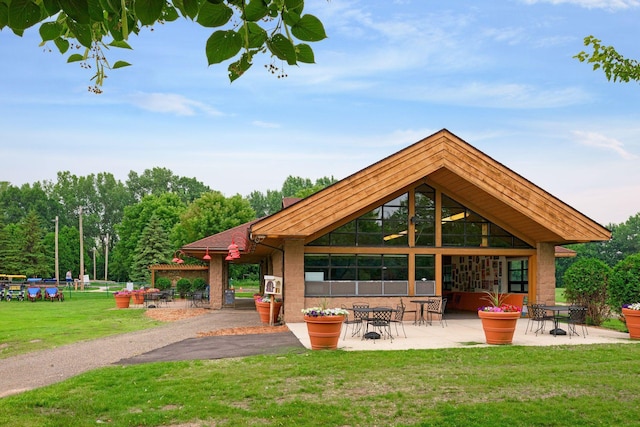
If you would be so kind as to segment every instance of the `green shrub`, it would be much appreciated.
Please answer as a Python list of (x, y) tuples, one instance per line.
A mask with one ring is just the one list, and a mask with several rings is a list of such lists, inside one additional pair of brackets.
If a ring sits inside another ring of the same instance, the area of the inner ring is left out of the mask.
[(170, 289), (172, 285), (170, 279), (165, 277), (160, 277), (155, 280), (155, 288), (162, 290), (166, 290)]
[(594, 325), (599, 326), (608, 317), (610, 309), (607, 303), (607, 294), (608, 280), (611, 274), (611, 269), (607, 264), (600, 260), (593, 258), (583, 258), (572, 264), (566, 271), (563, 277), (564, 289), (565, 297), (568, 302), (587, 307), (587, 322)]
[(616, 313), (620, 314), (623, 303), (624, 304), (640, 302), (640, 254), (635, 254), (627, 257), (615, 265), (609, 283), (609, 303), (611, 307)]
[(183, 297), (191, 291), (191, 281), (186, 278), (182, 278), (178, 280), (176, 285), (177, 291), (181, 297)]
[(203, 291), (205, 290), (207, 285), (206, 281), (202, 278), (195, 278), (193, 281), (191, 288), (192, 291)]

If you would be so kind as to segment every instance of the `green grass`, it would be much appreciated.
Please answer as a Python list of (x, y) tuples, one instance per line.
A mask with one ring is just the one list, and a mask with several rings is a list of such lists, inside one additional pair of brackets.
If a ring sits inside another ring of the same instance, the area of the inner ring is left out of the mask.
[(564, 292), (564, 289), (562, 288), (556, 288), (555, 291), (555, 299), (556, 303), (560, 303), (563, 304), (567, 302)]
[(99, 369), (48, 387), (0, 399), (0, 425), (41, 426), (94, 426), (99, 423), (114, 426), (426, 426), (501, 426), (637, 425), (640, 418), (640, 382), (633, 380), (640, 370), (640, 344), (541, 347), (498, 346), (489, 348), (476, 348), (371, 352), (311, 351), (274, 356), (255, 356), (237, 359), (160, 363)]
[(34, 302), (13, 300), (9, 302), (0, 301), (0, 359), (19, 354), (58, 346), (83, 340), (87, 340), (156, 326), (160, 323), (144, 316), (144, 309), (116, 309), (114, 299), (110, 292), (75, 292), (65, 292), (65, 302), (38, 301)]

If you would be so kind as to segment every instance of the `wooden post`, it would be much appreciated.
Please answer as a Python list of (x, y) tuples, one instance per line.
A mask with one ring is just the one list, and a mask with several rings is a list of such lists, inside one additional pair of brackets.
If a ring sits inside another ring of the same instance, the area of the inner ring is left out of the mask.
[(273, 294), (271, 294), (270, 297), (270, 308), (269, 325), (271, 326), (275, 325), (273, 323), (273, 315), (275, 299)]

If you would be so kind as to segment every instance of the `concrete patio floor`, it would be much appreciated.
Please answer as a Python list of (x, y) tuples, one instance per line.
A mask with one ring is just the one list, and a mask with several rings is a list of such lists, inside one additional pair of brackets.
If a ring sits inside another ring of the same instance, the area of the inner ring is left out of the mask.
[[(403, 334), (402, 327), (398, 325), (399, 336), (396, 332), (395, 325), (391, 325), (394, 339), (362, 340), (360, 336), (351, 337), (351, 326), (345, 339), (345, 325), (337, 348), (349, 351), (368, 350), (394, 350), (487, 347), (480, 320), (475, 313), (454, 313), (446, 317), (447, 326), (441, 327), (440, 322), (434, 321), (432, 325), (414, 325), (412, 321), (405, 321), (404, 326), (407, 338)], [(517, 328), (513, 339), (513, 345), (524, 346), (542, 346), (567, 345), (639, 343), (629, 338), (629, 334), (596, 327), (587, 327), (587, 337), (563, 335), (553, 336), (548, 331), (553, 327), (551, 322), (547, 322), (545, 332), (536, 334), (530, 331), (525, 334), (527, 328), (528, 318), (523, 318), (518, 320)], [(286, 323), (291, 331), (305, 347), (310, 348), (310, 343), (305, 323)], [(566, 324), (561, 323), (560, 328), (567, 330)], [(582, 327), (576, 328), (582, 335)]]

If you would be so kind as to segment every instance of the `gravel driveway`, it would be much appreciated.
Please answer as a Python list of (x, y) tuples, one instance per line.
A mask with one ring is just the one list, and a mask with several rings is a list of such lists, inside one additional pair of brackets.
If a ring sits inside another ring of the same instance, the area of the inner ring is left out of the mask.
[[(256, 311), (224, 309), (210, 311), (203, 315), (187, 319), (167, 323), (155, 328), (149, 329), (66, 345), (57, 348), (20, 355), (0, 360), (0, 398), (58, 382), (87, 371), (117, 363), (128, 358), (129, 363), (144, 354), (186, 340), (193, 338), (200, 332), (239, 327), (262, 326)], [(283, 346), (300, 344), (291, 333), (287, 332)], [(172, 345), (173, 353), (185, 353), (188, 349)], [(265, 343), (274, 338), (268, 336), (281, 334), (264, 334)], [(26, 373), (38, 367), (38, 374), (33, 376)], [(165, 350), (164, 360), (176, 360), (167, 355)], [(263, 347), (253, 341), (258, 350)], [(270, 350), (265, 346), (263, 350), (253, 354)], [(148, 361), (144, 357), (139, 362)], [(225, 337), (214, 337), (220, 339)]]

